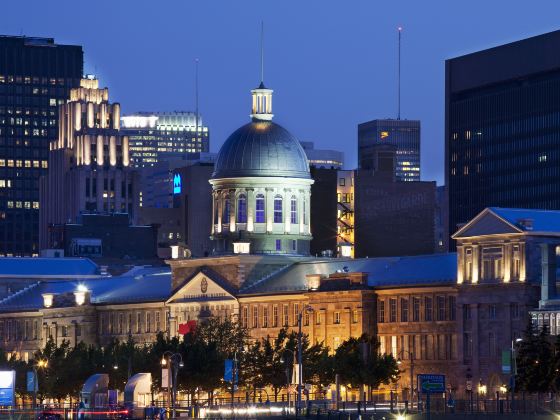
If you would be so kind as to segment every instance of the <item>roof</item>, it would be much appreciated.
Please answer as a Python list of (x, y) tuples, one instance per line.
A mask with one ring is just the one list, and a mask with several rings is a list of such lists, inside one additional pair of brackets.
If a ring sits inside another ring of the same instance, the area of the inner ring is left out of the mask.
[[(560, 211), (552, 210), (522, 209), (512, 208), (489, 207), (489, 210), (512, 225), (521, 230), (526, 231), (551, 232), (560, 232)], [(528, 220), (532, 221), (532, 228), (527, 228), (527, 224), (519, 223), (524, 220)]]
[(218, 154), (212, 178), (251, 177), (271, 177), (310, 178), (308, 159), (299, 141), (289, 132), (281, 126), (273, 122), (267, 121), (252, 121), (238, 129), (230, 135), (221, 148)]
[(363, 272), (368, 273), (368, 285), (372, 287), (419, 285), (425, 284), (427, 285), (455, 283), (457, 270), (456, 253), (415, 256), (354, 259), (337, 259), (300, 262), (293, 264), (274, 275), (262, 281), (241, 289), (240, 294), (253, 294), (286, 293), (307, 290), (306, 275), (311, 274), (320, 274), (325, 276), (337, 272)]
[(115, 277), (102, 277), (94, 279), (85, 279), (77, 281), (47, 280), (38, 282), (0, 301), (0, 312), (27, 311), (41, 309), (43, 305), (42, 295), (46, 293), (59, 294), (72, 293), (77, 290), (79, 285), (83, 285), (90, 293), (90, 301), (94, 304), (116, 304), (164, 301), (171, 294), (171, 269), (167, 267), (136, 267), (123, 275)]
[(30, 277), (50, 277), (54, 276), (63, 277), (68, 277), (96, 275), (98, 269), (97, 265), (87, 258), (22, 258), (0, 257), (0, 277), (17, 277), (21, 276)]

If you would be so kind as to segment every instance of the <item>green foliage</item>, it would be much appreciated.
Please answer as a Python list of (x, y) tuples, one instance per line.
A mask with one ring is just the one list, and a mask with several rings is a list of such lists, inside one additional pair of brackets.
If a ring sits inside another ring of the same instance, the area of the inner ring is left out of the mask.
[(558, 373), (554, 368), (560, 364), (558, 352), (560, 351), (557, 340), (554, 346), (546, 327), (539, 330), (530, 323), (529, 323), (524, 334), (523, 340), (516, 345), (516, 362), (517, 366), (516, 385), (516, 390), (520, 391), (537, 392), (546, 392), (552, 390), (558, 381)]

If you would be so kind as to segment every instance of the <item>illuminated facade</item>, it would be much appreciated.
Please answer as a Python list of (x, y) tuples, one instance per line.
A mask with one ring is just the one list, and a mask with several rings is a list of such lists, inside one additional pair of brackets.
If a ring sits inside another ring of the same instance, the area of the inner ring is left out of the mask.
[(126, 115), (121, 118), (122, 132), (130, 137), (130, 149), (131, 165), (137, 168), (152, 166), (159, 162), (168, 160), (185, 159), (191, 154), (209, 152), (209, 128), (203, 125), (202, 118), (191, 112), (173, 112), (151, 113), (144, 112), (135, 114)]
[(354, 257), (354, 249), (355, 245), (354, 232), (354, 170), (340, 170), (336, 172), (338, 176), (337, 185), (337, 255), (340, 257)]
[(243, 253), (309, 255), (311, 237), (310, 224), (310, 188), (313, 183), (309, 170), (309, 164), (304, 151), (298, 140), (282, 127), (272, 122), (272, 91), (262, 84), (252, 91), (252, 121), (236, 130), (225, 142), (218, 155), (212, 177), (213, 216), (211, 234), (215, 244), (215, 253)]
[(373, 160), (375, 153), (374, 146), (386, 144), (396, 146), (396, 177), (397, 181), (420, 181), (420, 120), (415, 120), (378, 119), (367, 122), (358, 125), (358, 156), (359, 168), (367, 170), (374, 168)]
[(120, 104), (109, 102), (108, 88), (99, 88), (99, 81), (92, 76), (81, 80), (80, 87), (71, 90), (70, 100), (59, 107), (59, 132), (58, 139), (51, 142), (49, 158), (51, 169), (47, 177), (41, 180), (40, 243), (41, 249), (57, 247), (61, 244), (57, 229), (50, 229), (54, 226), (77, 222), (81, 214), (88, 213), (106, 214), (119, 213), (127, 213), (135, 224), (137, 201), (137, 175), (130, 166), (128, 138), (120, 133)]
[(78, 86), (83, 73), (83, 52), (81, 46), (56, 44), (52, 38), (40, 38), (20, 36), (0, 36), (0, 256), (37, 256), (39, 251), (39, 210), (40, 204), (38, 179), (48, 174), (49, 142), (57, 137), (58, 129), (58, 105), (65, 102), (69, 97), (71, 89)]

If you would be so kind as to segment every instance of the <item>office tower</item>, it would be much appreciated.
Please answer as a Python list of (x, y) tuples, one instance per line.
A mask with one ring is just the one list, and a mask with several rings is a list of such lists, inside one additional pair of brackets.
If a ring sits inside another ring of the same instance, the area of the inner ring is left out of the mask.
[(130, 151), (131, 163), (133, 167), (142, 167), (151, 166), (163, 160), (176, 159), (187, 159), (188, 155), (209, 151), (209, 128), (203, 125), (201, 115), (197, 117), (195, 112), (172, 112), (152, 113), (142, 112), (123, 116), (121, 120), (122, 132), (130, 138)]
[(397, 181), (420, 181), (420, 120), (384, 119), (376, 119), (358, 125), (358, 156), (359, 168), (367, 170), (373, 169), (374, 165), (372, 160), (374, 155), (374, 149), (376, 145), (387, 144), (393, 145), (397, 147), (396, 156), (397, 161), (396, 172), (396, 177)]
[(33, 256), (39, 254), (39, 178), (47, 174), (49, 146), (50, 141), (58, 137), (58, 105), (65, 102), (69, 97), (71, 89), (78, 86), (83, 73), (83, 52), (81, 46), (55, 44), (53, 38), (44, 38), (0, 36), (0, 256)]
[(449, 193), (449, 234), (455, 233), (459, 224), (464, 224), (487, 206), (560, 209), (560, 63), (560, 31), (556, 31), (451, 59), (446, 61), (445, 134), (446, 156), (446, 183)]
[(59, 247), (62, 242), (58, 227), (67, 223), (78, 223), (81, 215), (89, 213), (104, 214), (127, 213), (131, 221), (135, 223), (137, 202), (137, 174), (130, 166), (128, 138), (120, 133), (120, 103), (109, 103), (109, 95), (107, 87), (100, 90), (98, 80), (91, 76), (81, 80), (79, 88), (71, 89), (70, 100), (65, 104), (60, 105), (59, 130), (58, 139), (51, 142), (49, 159), (50, 169), (47, 177), (41, 180), (41, 210), (40, 215), (41, 249)]
[(328, 168), (315, 166), (310, 163), (310, 170), (311, 176), (314, 182), (311, 187), (310, 211), (312, 216), (311, 221), (311, 229), (313, 236), (310, 245), (310, 254), (314, 256), (335, 256), (337, 244), (337, 189), (338, 169), (329, 167)]
[(314, 142), (308, 142), (300, 141), (301, 144), (305, 152), (309, 162), (310, 167), (313, 167), (327, 169), (341, 169), (344, 165), (344, 153), (340, 151), (325, 149), (315, 149)]

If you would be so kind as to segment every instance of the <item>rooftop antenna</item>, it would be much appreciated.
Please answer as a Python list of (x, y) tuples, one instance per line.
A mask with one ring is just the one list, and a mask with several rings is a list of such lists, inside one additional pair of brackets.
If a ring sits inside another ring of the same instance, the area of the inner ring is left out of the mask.
[(261, 69), (261, 84), (264, 84), (264, 23), (265, 22), (261, 21)]
[(398, 29), (398, 105), (397, 120), (401, 120), (401, 38), (402, 30), (403, 30), (402, 26), (400, 26), (396, 29)]
[(199, 60), (197, 57), (195, 60), (195, 115), (195, 133), (196, 139), (198, 142), (199, 127), (198, 129), (199, 119), (199, 98), (198, 77), (198, 68)]

